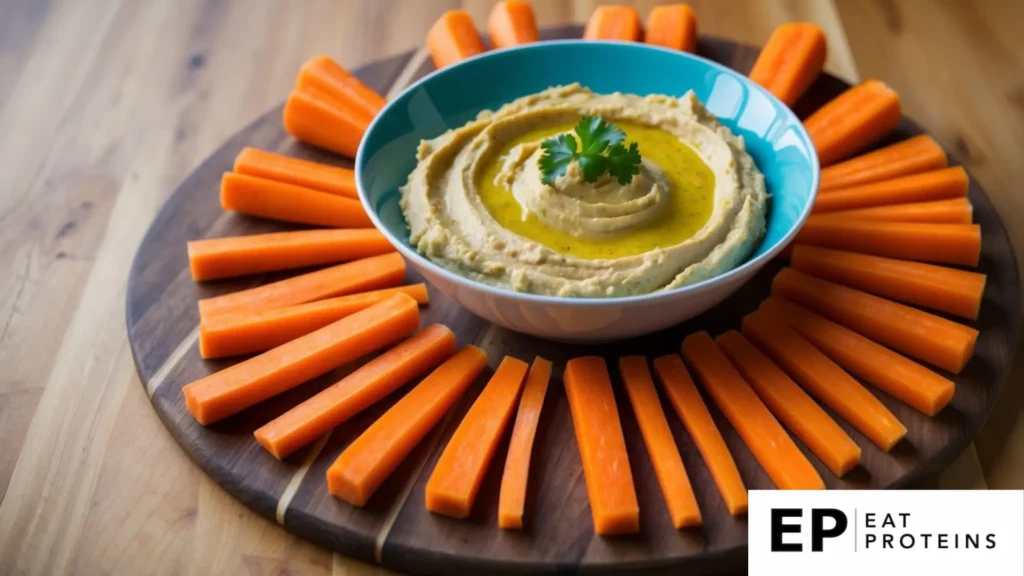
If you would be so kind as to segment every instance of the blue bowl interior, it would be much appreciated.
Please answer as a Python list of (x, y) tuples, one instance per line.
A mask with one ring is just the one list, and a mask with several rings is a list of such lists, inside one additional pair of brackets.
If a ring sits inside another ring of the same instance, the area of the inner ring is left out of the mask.
[(552, 86), (578, 82), (598, 93), (664, 94), (678, 97), (691, 90), (726, 127), (744, 138), (746, 147), (765, 176), (771, 199), (766, 237), (752, 258), (765, 254), (780, 244), (809, 208), (817, 186), (818, 166), (813, 147), (799, 120), (785, 105), (740, 74), (708, 60), (685, 53), (633, 43), (593, 42), (573, 40), (532, 44), (513, 49), (491, 52), (428, 75), (387, 105), (369, 128), (357, 154), (356, 169), (363, 195), (388, 233), (408, 245), (408, 229), (398, 203), (398, 187), (404, 184), (416, 164), (415, 151), (421, 139), (429, 139), (471, 121), (481, 110), (493, 110), (519, 97), (538, 92)]

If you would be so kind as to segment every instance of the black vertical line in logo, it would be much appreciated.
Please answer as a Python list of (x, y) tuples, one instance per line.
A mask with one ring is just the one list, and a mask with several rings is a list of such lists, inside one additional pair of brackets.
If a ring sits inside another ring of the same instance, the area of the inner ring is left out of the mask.
[(858, 518), (857, 510), (855, 507), (855, 517), (854, 530), (855, 536), (854, 543), (854, 547), (855, 553), (857, 550), (857, 526), (858, 522), (857, 518)]

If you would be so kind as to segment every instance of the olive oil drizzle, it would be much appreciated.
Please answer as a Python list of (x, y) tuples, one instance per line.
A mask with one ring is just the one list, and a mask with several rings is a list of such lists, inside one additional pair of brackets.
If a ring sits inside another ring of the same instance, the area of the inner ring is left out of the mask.
[(624, 130), (628, 141), (636, 141), (644, 158), (663, 170), (670, 184), (664, 210), (640, 228), (598, 240), (578, 238), (545, 225), (532, 213), (523, 219), (523, 210), (509, 188), (495, 183), (495, 178), (501, 169), (504, 156), (518, 144), (541, 141), (554, 135), (571, 131), (576, 122), (548, 126), (527, 132), (505, 144), (484, 169), (477, 184), (483, 204), (498, 224), (514, 233), (565, 255), (588, 260), (623, 258), (678, 244), (694, 236), (712, 215), (715, 181), (714, 174), (696, 151), (672, 134), (661, 129), (630, 122), (616, 121), (615, 125)]

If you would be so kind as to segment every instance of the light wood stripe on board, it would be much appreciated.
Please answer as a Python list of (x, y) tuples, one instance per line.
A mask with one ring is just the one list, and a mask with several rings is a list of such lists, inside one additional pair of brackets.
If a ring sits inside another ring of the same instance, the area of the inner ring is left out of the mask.
[(199, 333), (199, 328), (197, 325), (172, 352), (154, 374), (146, 383), (146, 392), (151, 399), (154, 396), (157, 390), (167, 378), (170, 372), (181, 360), (190, 349), (197, 344)]
[[(413, 473), (389, 511), (387, 518), (375, 541), (375, 556), (377, 563), (381, 562), (381, 556), (383, 545), (389, 532), (406, 501), (429, 456), (440, 439), (441, 433), (447, 426), (452, 416), (450, 412), (438, 425), (430, 437), (425, 448), (420, 455)], [(320, 455), (330, 436), (330, 432), (317, 442), (301, 466), (293, 475), (278, 501), (276, 508), (276, 519), (279, 524), (284, 525), (286, 512), (310, 468)], [(428, 71), (423, 68), (430, 54), (424, 47), (414, 53), (397, 77), (394, 83), (386, 93), (388, 101), (394, 98)]]

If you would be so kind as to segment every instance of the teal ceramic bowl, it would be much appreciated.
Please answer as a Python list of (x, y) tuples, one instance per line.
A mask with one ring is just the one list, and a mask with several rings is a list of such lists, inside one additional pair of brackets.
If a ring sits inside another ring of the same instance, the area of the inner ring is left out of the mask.
[[(700, 314), (732, 294), (790, 241), (810, 213), (819, 181), (819, 164), (811, 142), (799, 119), (783, 103), (739, 73), (699, 56), (637, 43), (601, 42), (570, 40), (538, 43), (486, 53), (433, 73), (414, 84), (387, 105), (369, 127), (356, 157), (356, 175), (360, 198), (373, 221), (414, 267), (450, 298), (483, 318), (517, 331), (564, 341), (605, 341), (657, 331)], [(739, 267), (703, 282), (640, 296), (593, 299), (555, 297), (520, 293), (475, 282), (432, 263), (410, 246), (407, 226), (400, 208), (398, 191), (416, 165), (415, 153), (419, 142), (465, 124), (486, 108), (492, 110), (519, 97), (576, 81), (598, 93), (664, 94), (678, 97), (691, 90), (724, 125), (740, 136), (765, 177), (770, 199), (766, 236), (748, 260)]]

